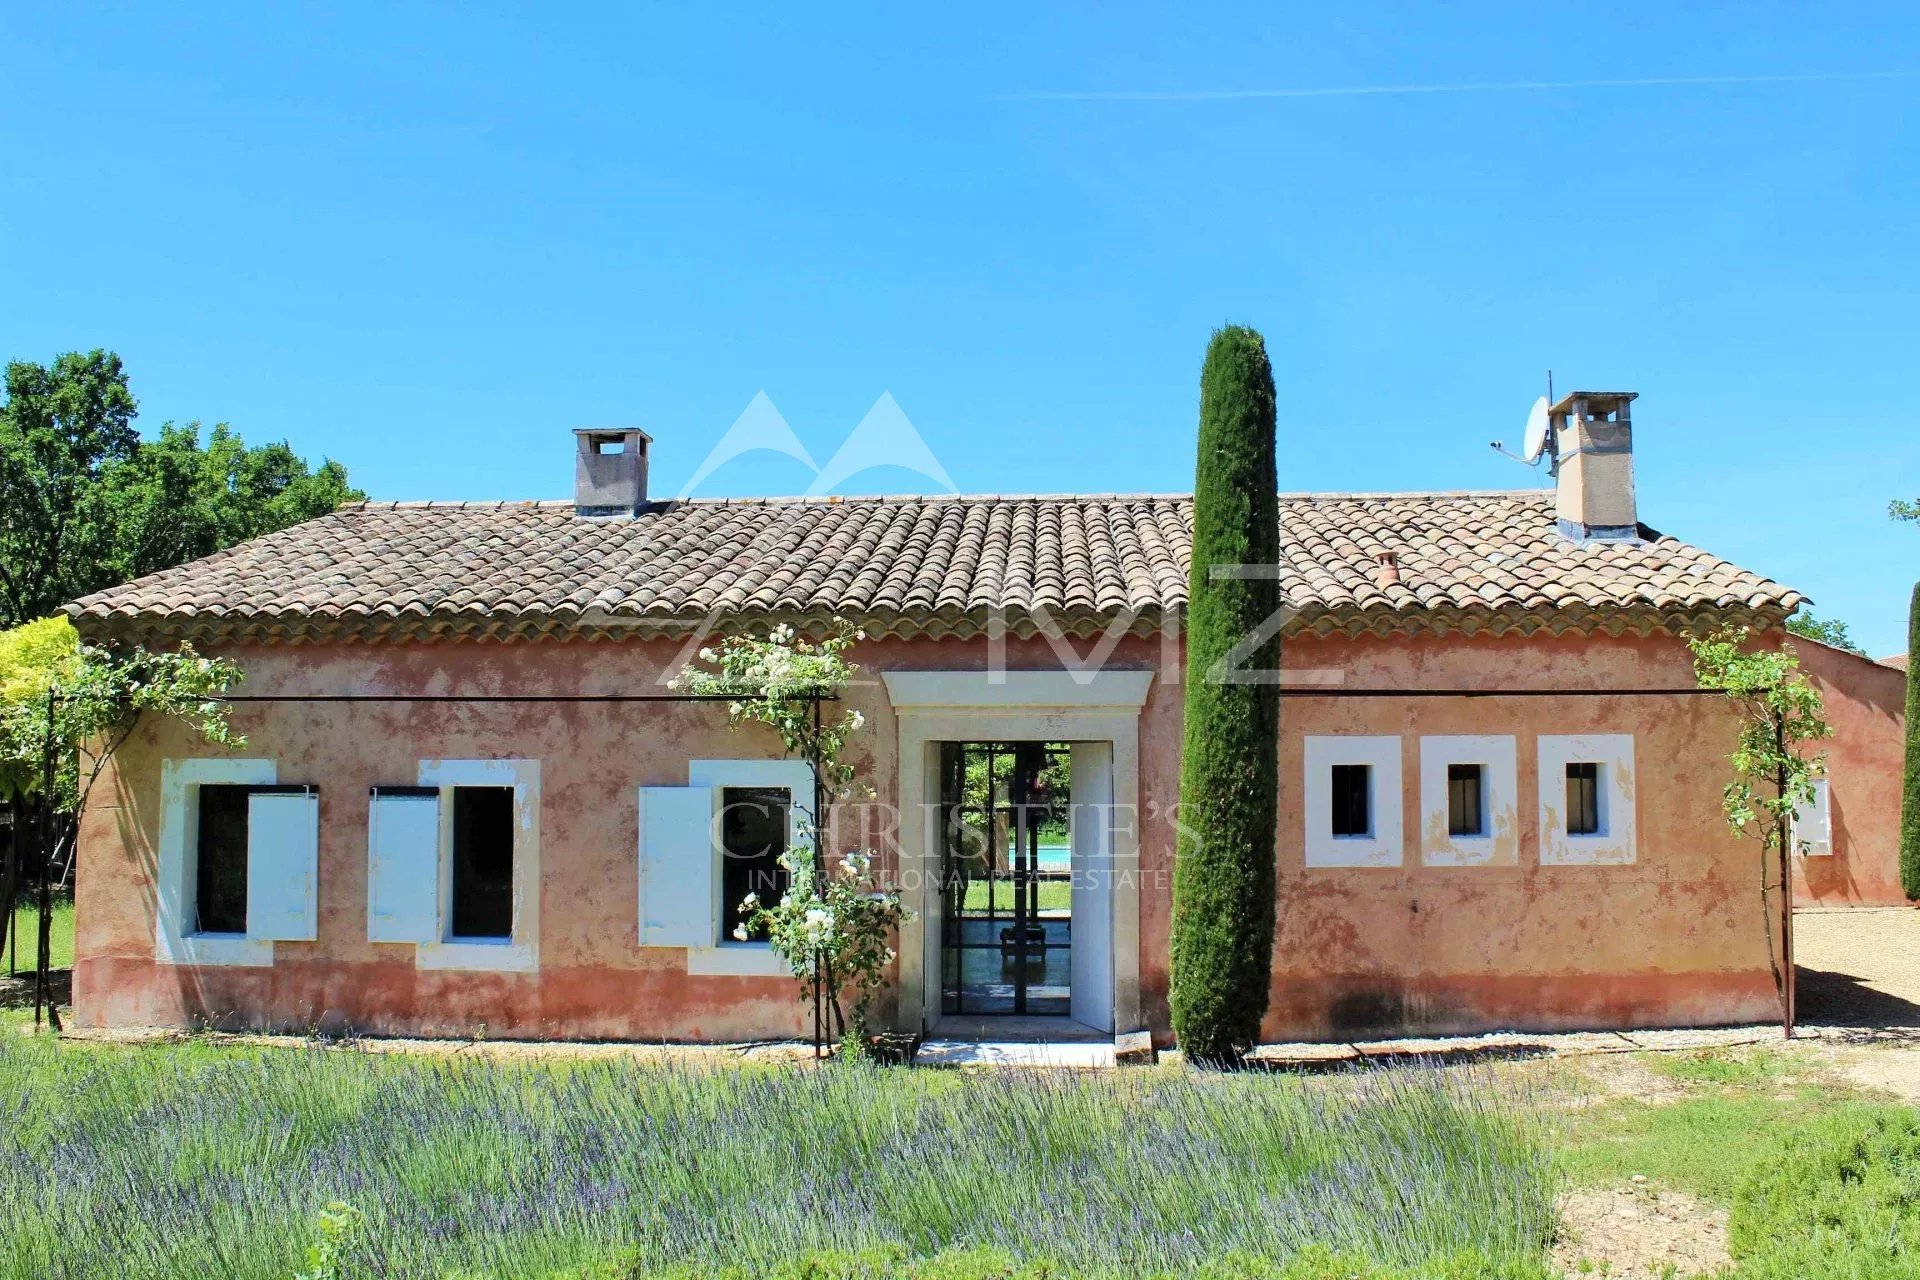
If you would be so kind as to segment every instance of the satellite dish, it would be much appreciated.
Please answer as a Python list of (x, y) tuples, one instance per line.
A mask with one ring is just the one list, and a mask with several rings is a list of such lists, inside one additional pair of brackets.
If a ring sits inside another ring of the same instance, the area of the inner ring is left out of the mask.
[(1537, 462), (1547, 447), (1549, 427), (1549, 401), (1544, 395), (1534, 402), (1527, 419), (1523, 441), (1522, 457), (1524, 461), (1530, 464)]

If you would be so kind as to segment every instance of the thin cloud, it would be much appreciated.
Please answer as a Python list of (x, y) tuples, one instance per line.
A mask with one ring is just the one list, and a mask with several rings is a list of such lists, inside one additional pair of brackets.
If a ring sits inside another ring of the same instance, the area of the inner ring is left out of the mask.
[(990, 100), (1042, 102), (1210, 102), (1504, 92), (1533, 92), (1563, 90), (1653, 87), (1697, 87), (1920, 79), (1920, 70), (1882, 70), (1874, 71), (1801, 73), (1797, 74), (1622, 78), (1544, 81), (1500, 81), (1300, 88), (1222, 90), (1098, 90), (1030, 91), (996, 95)]

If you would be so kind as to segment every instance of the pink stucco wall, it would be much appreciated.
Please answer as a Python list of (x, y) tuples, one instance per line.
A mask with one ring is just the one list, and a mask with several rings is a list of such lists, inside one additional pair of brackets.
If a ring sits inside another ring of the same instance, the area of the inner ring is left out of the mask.
[(1821, 693), (1834, 736), (1823, 745), (1827, 755), (1833, 854), (1796, 859), (1796, 904), (1809, 906), (1900, 905), (1906, 902), (1899, 878), (1898, 855), (1905, 725), (1905, 672), (1811, 640), (1797, 639), (1791, 643), (1811, 681)]
[[(708, 1040), (794, 1034), (807, 1025), (788, 979), (688, 976), (682, 951), (637, 945), (635, 787), (685, 784), (687, 759), (775, 755), (775, 743), (729, 727), (714, 705), (451, 704), (250, 704), (235, 712), (250, 755), (277, 758), (282, 780), (321, 788), (319, 940), (279, 946), (273, 969), (188, 968), (154, 963), (153, 873), (162, 759), (212, 753), (172, 726), (146, 723), (124, 749), (83, 825), (74, 1003), (82, 1025), (182, 1025), (207, 1017), (241, 1025), (336, 1025), (374, 1032)], [(1727, 835), (1717, 803), (1733, 727), (1724, 705), (1701, 697), (1290, 699), (1283, 705), (1278, 925), (1268, 1037), (1337, 1037), (1382, 1024), (1439, 1030), (1720, 1023), (1776, 1016), (1752, 851)], [(417, 971), (409, 947), (365, 941), (368, 786), (412, 782), (421, 758), (522, 757), (542, 760), (540, 969), (531, 975)], [(638, 641), (269, 647), (234, 650), (251, 694), (370, 692), (451, 694), (647, 692), (677, 646)], [(1623, 689), (1691, 685), (1684, 649), (1673, 637), (1454, 638), (1293, 639), (1285, 664), (1352, 687)], [(1312, 733), (1402, 734), (1409, 856), (1393, 870), (1305, 869), (1301, 853), (1301, 735)], [(1619, 868), (1538, 866), (1534, 742), (1540, 732), (1636, 734), (1639, 861)], [(1444, 733), (1514, 734), (1519, 760), (1519, 857), (1512, 867), (1421, 867), (1418, 854), (1418, 736)], [(1140, 719), (1140, 976), (1148, 1026), (1166, 1039), (1167, 938), (1182, 723), (1176, 662), (1156, 680)], [(849, 695), (870, 719), (856, 759), (882, 811), (896, 796), (895, 722), (877, 681)], [(879, 641), (858, 655), (872, 670), (980, 668), (985, 642)], [(1109, 658), (1116, 667), (1162, 667), (1161, 642), (1129, 638)], [(1013, 641), (1006, 660), (1015, 669), (1059, 666), (1046, 644)]]

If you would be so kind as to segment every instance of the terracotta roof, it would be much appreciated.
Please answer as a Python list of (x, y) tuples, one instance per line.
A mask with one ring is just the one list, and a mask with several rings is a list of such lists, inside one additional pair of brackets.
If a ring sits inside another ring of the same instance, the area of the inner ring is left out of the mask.
[(1888, 666), (1905, 672), (1909, 665), (1909, 654), (1899, 653), (1876, 660), (1882, 665)]
[[(1084, 636), (1126, 613), (1143, 632), (1186, 604), (1192, 504), (1184, 495), (702, 500), (655, 504), (633, 519), (577, 520), (568, 503), (364, 503), (68, 605), (87, 633), (139, 639), (272, 640), (414, 636), (606, 635), (659, 626), (681, 629), (711, 613), (804, 619), (839, 614), (892, 634), (974, 634), (998, 608), (1019, 633), (1046, 619)], [(1558, 534), (1550, 492), (1286, 495), (1283, 506), (1283, 581), (1296, 631), (1511, 630), (1641, 630), (1690, 626), (1729, 614), (1776, 621), (1800, 602), (1799, 594), (1650, 529), (1644, 542), (1576, 545)], [(1377, 558), (1392, 552), (1392, 573)]]

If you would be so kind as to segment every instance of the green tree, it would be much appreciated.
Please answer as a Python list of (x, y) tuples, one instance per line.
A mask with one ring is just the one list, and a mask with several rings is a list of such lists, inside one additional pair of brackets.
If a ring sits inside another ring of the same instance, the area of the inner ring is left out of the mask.
[(1186, 648), (1185, 725), (1171, 935), (1171, 1007), (1174, 1029), (1184, 1051), (1194, 1060), (1230, 1065), (1255, 1043), (1269, 997), (1275, 923), (1278, 695), (1279, 522), (1275, 444), (1275, 389), (1262, 336), (1247, 327), (1229, 326), (1213, 334), (1202, 372)]
[(43, 983), (50, 956), (50, 897), (57, 866), (70, 869), (78, 818), (105, 766), (145, 714), (167, 715), (190, 724), (209, 742), (230, 747), (241, 743), (230, 731), (227, 705), (219, 698), (241, 675), (231, 662), (202, 657), (186, 646), (173, 653), (136, 649), (119, 653), (84, 644), (68, 619), (56, 616), (0, 633), (0, 799), (15, 806), (15, 839), (0, 874), (0, 942), (3, 946), (24, 864), (21, 853), (23, 831), (46, 837), (37, 843), (40, 920), (38, 967)]
[(1789, 632), (1865, 657), (1865, 651), (1851, 640), (1847, 624), (1838, 620), (1821, 620), (1802, 607), (1787, 619), (1786, 626)]
[(283, 442), (250, 448), (227, 425), (215, 426), (203, 447), (198, 423), (161, 426), (158, 438), (142, 442), (132, 424), (138, 410), (119, 357), (109, 352), (63, 354), (47, 366), (15, 361), (6, 367), (6, 399), (0, 406), (0, 625), (11, 626), (50, 614), (65, 601), (326, 513), (342, 502), (365, 496), (350, 487), (345, 469), (329, 459), (313, 470)]
[(98, 351), (60, 355), (50, 366), (12, 361), (5, 370), (5, 400), (0, 409), (0, 626), (11, 626), (52, 613), (59, 604), (96, 586), (107, 533), (101, 486), (108, 472), (131, 456), (139, 443), (132, 422), (137, 409), (118, 356)]
[(332, 511), (342, 503), (366, 496), (350, 486), (345, 468), (329, 458), (313, 470), (283, 442), (251, 448), (225, 423), (214, 426), (202, 447), (199, 423), (164, 424), (157, 439), (142, 443), (127, 460), (111, 470), (105, 478), (106, 505), (115, 519), (107, 542), (113, 578), (127, 581), (225, 548)]
[(1748, 628), (1731, 627), (1688, 640), (1699, 687), (1723, 692), (1739, 707), (1740, 723), (1735, 748), (1729, 759), (1734, 774), (1723, 790), (1723, 812), (1734, 834), (1752, 838), (1760, 845), (1761, 897), (1770, 965), (1782, 1002), (1783, 1024), (1791, 1035), (1792, 1011), (1787, 972), (1774, 946), (1769, 900), (1777, 892), (1783, 939), (1791, 929), (1793, 825), (1798, 809), (1814, 799), (1813, 781), (1825, 771), (1824, 755), (1808, 755), (1805, 748), (1832, 735), (1819, 692), (1800, 671), (1797, 659), (1783, 648), (1750, 649)]
[(1909, 651), (1906, 677), (1905, 714), (1906, 739), (1903, 782), (1899, 865), (1903, 890), (1909, 900), (1920, 900), (1920, 674), (1920, 613), (1920, 584), (1916, 584), (1910, 603)]
[(1896, 520), (1912, 522), (1920, 522), (1920, 500), (1911, 501), (1893, 500), (1889, 505), (1888, 509), (1890, 517)]

